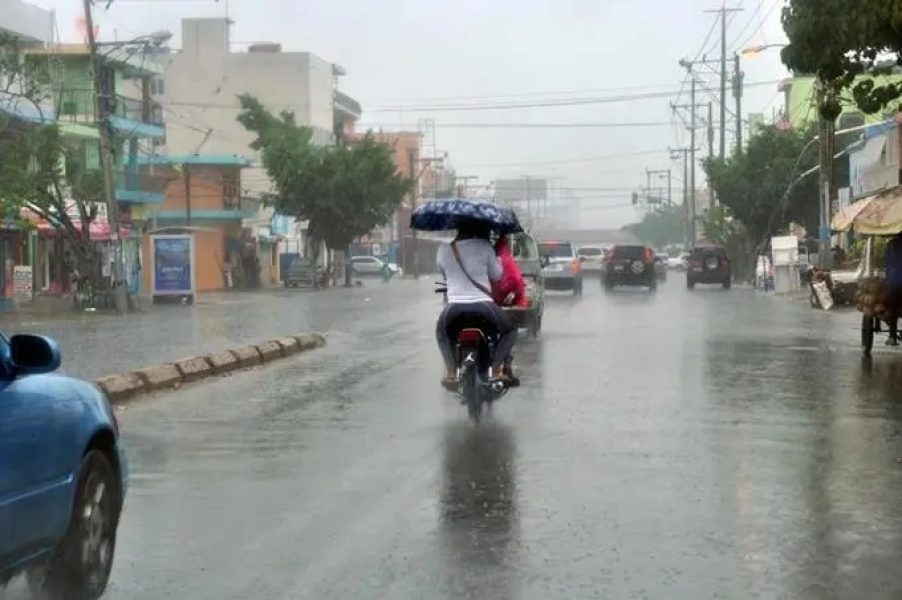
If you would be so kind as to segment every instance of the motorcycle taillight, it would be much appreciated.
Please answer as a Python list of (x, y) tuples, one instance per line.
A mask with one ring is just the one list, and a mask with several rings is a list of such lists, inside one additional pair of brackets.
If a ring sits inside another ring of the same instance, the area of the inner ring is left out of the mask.
[(458, 335), (458, 343), (478, 343), (482, 341), (483, 335), (481, 331), (477, 329), (463, 329)]

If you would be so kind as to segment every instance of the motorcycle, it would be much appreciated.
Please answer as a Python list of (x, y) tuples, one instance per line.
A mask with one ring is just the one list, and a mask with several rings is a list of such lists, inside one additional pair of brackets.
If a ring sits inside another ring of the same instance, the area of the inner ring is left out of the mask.
[[(489, 370), (493, 361), (496, 342), (495, 336), (487, 334), (476, 322), (468, 323), (464, 320), (457, 334), (455, 353), (457, 360), (457, 384), (456, 391), (461, 399), (461, 403), (467, 405), (468, 415), (474, 422), (478, 422), (486, 405), (490, 405), (507, 393), (508, 388), (503, 381), (489, 378)], [(444, 303), (447, 304), (447, 289), (442, 281), (435, 291), (444, 295)]]

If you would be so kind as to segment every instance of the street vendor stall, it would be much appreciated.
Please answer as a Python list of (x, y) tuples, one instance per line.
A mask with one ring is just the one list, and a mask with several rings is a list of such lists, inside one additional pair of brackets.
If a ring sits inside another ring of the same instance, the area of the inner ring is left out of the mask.
[(860, 280), (856, 303), (862, 314), (861, 342), (865, 356), (870, 356), (875, 334), (884, 332), (882, 325), (898, 318), (901, 307), (894, 302), (889, 302), (884, 278), (875, 272), (873, 261), (874, 249), (874, 238), (882, 236), (894, 236), (902, 232), (902, 186), (898, 186), (861, 199), (851, 205), (840, 210), (832, 219), (831, 226), (836, 231), (852, 231), (868, 237), (863, 263), (863, 278)]

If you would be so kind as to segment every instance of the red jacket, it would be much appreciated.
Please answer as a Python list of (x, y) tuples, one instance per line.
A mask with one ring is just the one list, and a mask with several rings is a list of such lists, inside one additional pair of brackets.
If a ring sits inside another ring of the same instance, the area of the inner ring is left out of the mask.
[(526, 286), (520, 270), (508, 246), (506, 238), (501, 238), (496, 245), (496, 252), (501, 262), (504, 274), (500, 280), (492, 284), (493, 298), (497, 304), (502, 305), (528, 307), (528, 299), (526, 295)]

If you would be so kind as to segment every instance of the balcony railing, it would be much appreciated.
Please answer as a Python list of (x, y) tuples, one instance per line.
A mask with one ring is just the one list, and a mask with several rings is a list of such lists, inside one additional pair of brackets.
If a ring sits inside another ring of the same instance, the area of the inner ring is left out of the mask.
[(129, 170), (115, 171), (115, 185), (117, 200), (125, 202), (162, 202), (165, 198), (166, 189), (169, 178), (163, 175)]
[[(95, 95), (93, 89), (75, 89), (67, 88), (57, 91), (56, 96), (58, 104), (58, 116), (60, 120), (77, 123), (93, 124), (97, 122), (97, 116), (95, 102)], [(152, 102), (145, 108), (143, 100), (115, 94), (110, 100), (109, 114), (136, 121), (156, 125), (162, 125), (164, 121), (161, 106), (158, 102)]]

